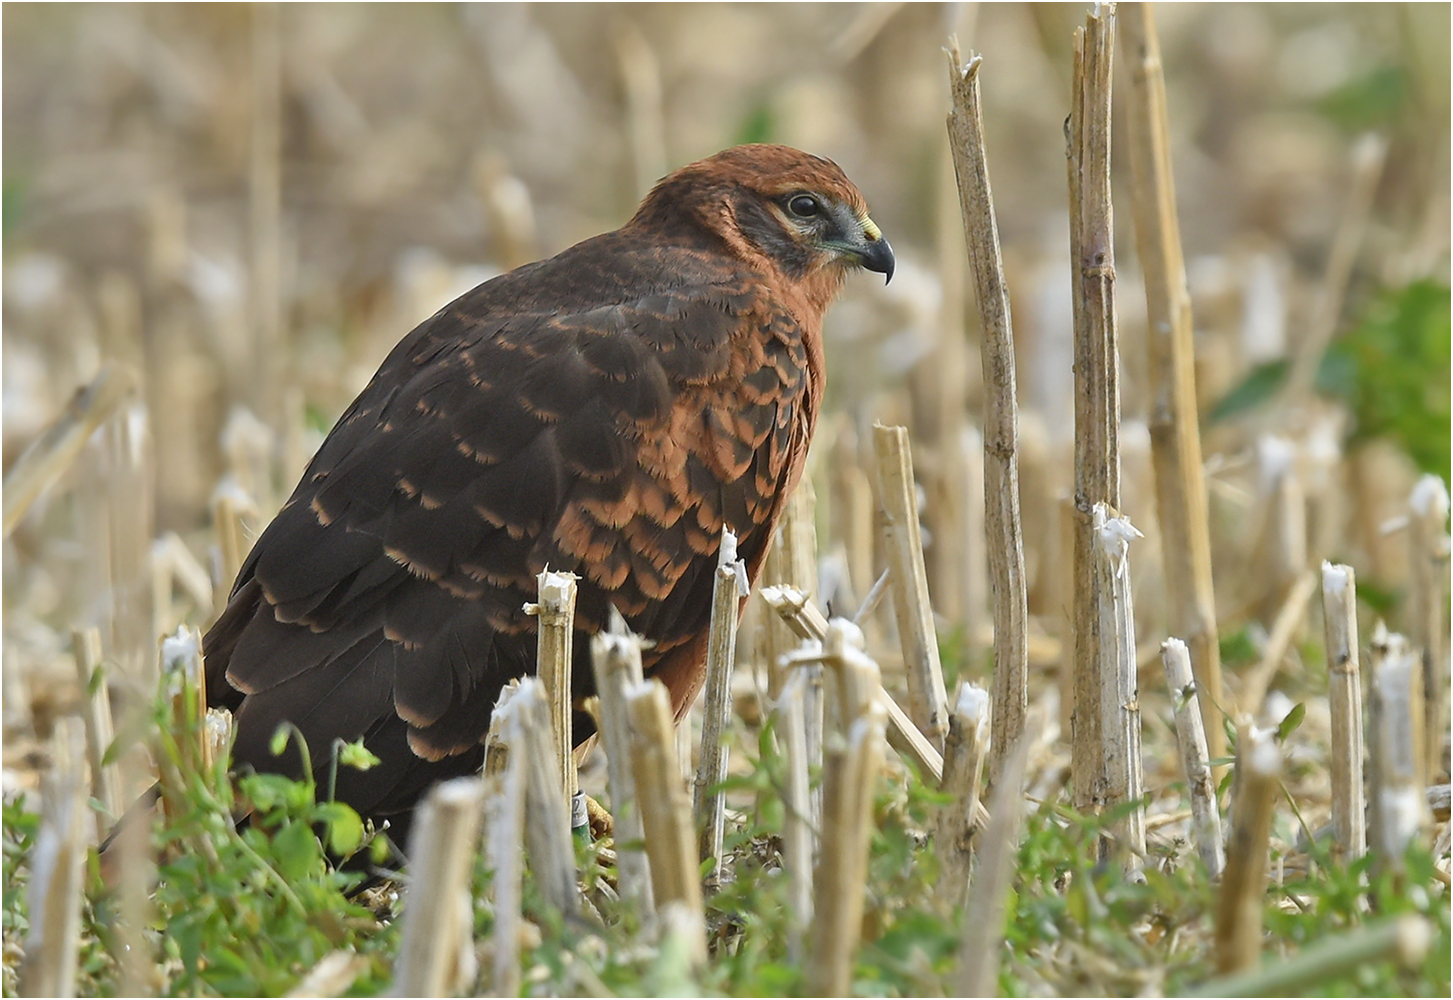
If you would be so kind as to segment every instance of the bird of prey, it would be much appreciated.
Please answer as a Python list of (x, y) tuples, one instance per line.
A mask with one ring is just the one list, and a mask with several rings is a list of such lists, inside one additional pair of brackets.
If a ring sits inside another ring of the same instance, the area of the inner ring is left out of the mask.
[(299, 774), (298, 756), (273, 757), (268, 744), (280, 723), (297, 726), (321, 772), (336, 741), (362, 740), (382, 762), (367, 772), (339, 770), (335, 795), (378, 824), (387, 819), (400, 846), (416, 803), (434, 782), (478, 770), (492, 709), (505, 683), (536, 669), (536, 619), (522, 609), (536, 599), (537, 575), (546, 568), (578, 574), (574, 683), (577, 699), (594, 691), (585, 637), (603, 628), (611, 605), (647, 640), (643, 668), (667, 686), (679, 717), (701, 686), (715, 564), (724, 526), (736, 534), (750, 580), (758, 576), (777, 519), (800, 476), (823, 394), (822, 318), (850, 270), (862, 267), (891, 277), (895, 258), (854, 185), (834, 162), (779, 145), (745, 145), (685, 166), (660, 181), (625, 226), (493, 279), (454, 300), (403, 338), (332, 429), (292, 494), (250, 551), (222, 615), (203, 639), (209, 701), (236, 713), (235, 766)]

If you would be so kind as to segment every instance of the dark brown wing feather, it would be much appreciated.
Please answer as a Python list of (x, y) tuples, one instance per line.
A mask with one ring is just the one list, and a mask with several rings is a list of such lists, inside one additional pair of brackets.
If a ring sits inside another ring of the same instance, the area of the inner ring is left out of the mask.
[[(365, 737), (384, 765), (365, 776), (340, 775), (339, 796), (369, 816), (406, 812), (432, 781), (477, 768), (491, 709), (504, 682), (535, 669), (535, 621), (521, 609), (535, 597), (536, 575), (546, 567), (579, 574), (578, 625), (583, 634), (600, 629), (612, 604), (654, 645), (646, 654), (646, 670), (668, 682), (679, 712), (698, 688), (715, 558), (723, 525), (731, 528), (755, 578), (784, 490), (799, 472), (816, 405), (803, 331), (747, 267), (712, 248), (660, 244), (628, 229), (585, 242), (554, 258), (489, 281), (445, 308), (402, 340), (330, 434), (286, 505), (260, 537), (236, 582), (230, 605), (204, 640), (213, 702), (238, 709), (237, 762), (268, 771), (299, 766), (272, 758), (266, 744), (284, 720), (301, 729), (320, 769), (334, 740)], [(592, 688), (587, 641), (575, 644), (577, 692)]]

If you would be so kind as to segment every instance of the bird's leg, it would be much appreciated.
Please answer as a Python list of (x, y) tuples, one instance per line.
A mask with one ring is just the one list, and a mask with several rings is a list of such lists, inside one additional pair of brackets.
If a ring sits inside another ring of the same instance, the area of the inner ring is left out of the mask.
[(593, 797), (586, 794), (585, 799), (588, 818), (588, 823), (592, 839), (598, 840), (613, 835), (614, 829), (614, 821), (612, 815)]

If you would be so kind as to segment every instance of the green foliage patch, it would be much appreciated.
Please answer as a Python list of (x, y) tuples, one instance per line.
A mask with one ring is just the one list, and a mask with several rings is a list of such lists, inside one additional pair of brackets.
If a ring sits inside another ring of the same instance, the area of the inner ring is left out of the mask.
[[(1420, 470), (1441, 476), (1446, 484), (1450, 476), (1450, 371), (1452, 367), (1449, 286), (1437, 281), (1420, 281), (1399, 289), (1387, 290), (1373, 297), (1351, 328), (1329, 346), (1319, 365), (1314, 384), (1320, 394), (1343, 401), (1354, 419), (1347, 444), (1353, 447), (1372, 439), (1389, 439), (1408, 453)], [(1211, 410), (1210, 420), (1222, 421), (1269, 403), (1285, 382), (1290, 364), (1283, 358), (1255, 368)]]
[[(161, 996), (283, 996), (329, 953), (342, 949), (365, 959), (349, 995), (382, 995), (390, 989), (399, 936), (392, 912), (369, 909), (353, 896), (361, 876), (333, 868), (329, 859), (378, 845), (348, 807), (327, 801), (325, 789), (275, 776), (248, 775), (234, 783), (188, 767), (174, 740), (161, 739), (161, 752), (185, 778), (167, 820), (153, 831), (160, 862), (145, 937), (155, 951)], [(1215, 888), (1185, 843), (1155, 840), (1140, 882), (1099, 859), (1099, 840), (1116, 816), (1082, 817), (1056, 796), (1032, 808), (1020, 846), (1010, 896), (999, 986), (1005, 995), (1177, 995), (1211, 979)], [(526, 875), (524, 902), (530, 933), (523, 950), (522, 984), (526, 995), (594, 994), (795, 996), (807, 989), (804, 963), (789, 950), (790, 916), (781, 852), (785, 765), (769, 729), (763, 729), (746, 755), (749, 765), (724, 784), (738, 817), (726, 832), (727, 880), (705, 903), (711, 962), (695, 971), (683, 949), (643, 940), (638, 917), (610, 890), (615, 876), (600, 843), (578, 843), (582, 887), (600, 918), (560, 915)], [(938, 866), (928, 830), (945, 797), (898, 765), (877, 790), (861, 945), (853, 978), (854, 993), (872, 996), (941, 996), (953, 980), (962, 921), (937, 892)], [(1401, 913), (1418, 913), (1435, 927), (1435, 945), (1419, 969), (1373, 963), (1347, 978), (1312, 984), (1308, 995), (1448, 995), (1449, 916), (1426, 850), (1408, 856), (1404, 876), (1373, 870), (1365, 859), (1349, 868), (1336, 866), (1316, 842), (1302, 855), (1273, 853), (1272, 870), (1286, 869), (1266, 890), (1266, 962), (1275, 962), (1325, 938)], [(21, 941), (27, 927), (25, 892), (38, 821), (27, 797), (17, 797), (4, 807), (4, 928), (8, 940)], [(115, 901), (93, 880), (85, 910), (80, 993), (101, 996), (116, 993)], [(475, 931), (482, 958), (479, 989), (487, 988), (494, 926), (486, 851), (479, 853), (473, 878)], [(1274, 843), (1295, 843), (1297, 831), (1284, 810)], [(6, 952), (5, 995), (17, 993), (13, 952)], [(1295, 737), (1303, 713), (1294, 710), (1282, 727), (1284, 739)], [(245, 800), (253, 814), (241, 830), (231, 819)], [(338, 755), (348, 766), (369, 763), (353, 748)]]

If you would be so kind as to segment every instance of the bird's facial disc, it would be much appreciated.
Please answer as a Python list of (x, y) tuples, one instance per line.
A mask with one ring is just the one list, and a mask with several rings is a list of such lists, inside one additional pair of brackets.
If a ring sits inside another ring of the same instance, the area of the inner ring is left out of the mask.
[(794, 191), (780, 197), (777, 202), (778, 211), (785, 224), (804, 242), (831, 259), (879, 273), (891, 280), (895, 264), (895, 259), (891, 246), (883, 236), (880, 229), (866, 213), (860, 215), (847, 205), (810, 191)]

